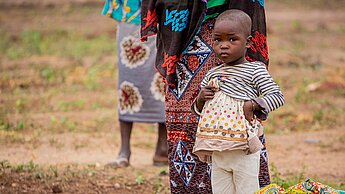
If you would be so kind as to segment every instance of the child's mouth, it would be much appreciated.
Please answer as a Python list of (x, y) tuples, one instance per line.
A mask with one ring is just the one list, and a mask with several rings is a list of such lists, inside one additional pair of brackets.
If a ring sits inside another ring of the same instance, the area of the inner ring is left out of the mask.
[(223, 57), (228, 57), (230, 55), (227, 53), (221, 53), (220, 56)]

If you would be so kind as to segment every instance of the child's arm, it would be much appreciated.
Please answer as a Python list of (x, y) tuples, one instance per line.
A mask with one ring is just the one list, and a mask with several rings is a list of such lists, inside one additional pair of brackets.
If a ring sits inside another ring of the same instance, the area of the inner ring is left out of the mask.
[(205, 76), (200, 85), (201, 87), (201, 88), (198, 95), (195, 99), (191, 106), (191, 109), (195, 114), (200, 115), (206, 101), (213, 98), (216, 90), (214, 86), (210, 86), (209, 83), (210, 72), (208, 72)]
[[(257, 90), (260, 97), (253, 99), (250, 101), (246, 101), (243, 108), (246, 109), (250, 109), (252, 114), (253, 117), (253, 112), (257, 116), (262, 120), (266, 120), (268, 113), (282, 106), (285, 102), (284, 97), (278, 85), (274, 81), (264, 65), (258, 65), (254, 72), (252, 81), (254, 86)], [(246, 117), (252, 118), (248, 112)]]
[(196, 108), (197, 106), (198, 110), (202, 110), (206, 101), (212, 99), (213, 99), (215, 92), (217, 89), (213, 86), (208, 85), (206, 86), (201, 88), (201, 89), (198, 96), (197, 97), (195, 102), (196, 104)]

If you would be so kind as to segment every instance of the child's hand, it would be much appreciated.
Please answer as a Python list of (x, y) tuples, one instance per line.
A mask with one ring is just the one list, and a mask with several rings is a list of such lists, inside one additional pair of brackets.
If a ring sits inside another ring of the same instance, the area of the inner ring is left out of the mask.
[(254, 116), (253, 111), (254, 113), (255, 103), (254, 105), (252, 104), (256, 102), (252, 101), (248, 100), (250, 101), (245, 101), (243, 107), (244, 115), (246, 120), (251, 123), (253, 119)]
[(201, 110), (202, 110), (204, 105), (206, 101), (214, 98), (214, 95), (217, 90), (215, 87), (211, 86), (207, 85), (209, 86), (202, 87), (196, 100), (196, 105), (200, 111)]
[(209, 86), (202, 87), (197, 98), (198, 102), (202, 103), (206, 102), (206, 101), (214, 98), (215, 91), (218, 90), (215, 87), (211, 86), (207, 85)]

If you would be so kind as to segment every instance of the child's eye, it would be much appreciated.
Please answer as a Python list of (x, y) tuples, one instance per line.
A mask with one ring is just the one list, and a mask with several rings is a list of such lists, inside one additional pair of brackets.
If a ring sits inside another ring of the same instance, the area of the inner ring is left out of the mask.
[(232, 42), (236, 40), (232, 38), (231, 37), (229, 41)]
[(214, 38), (215, 43), (216, 42), (220, 42), (220, 39), (218, 38)]

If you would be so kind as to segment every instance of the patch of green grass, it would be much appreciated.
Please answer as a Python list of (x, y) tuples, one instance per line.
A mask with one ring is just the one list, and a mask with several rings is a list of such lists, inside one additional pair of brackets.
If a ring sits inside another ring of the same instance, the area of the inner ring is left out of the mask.
[(4, 169), (10, 168), (11, 166), (10, 162), (7, 160), (3, 160), (1, 161), (0, 162), (0, 170), (1, 168), (0, 172), (1, 171)]
[(7, 131), (11, 129), (12, 127), (12, 126), (9, 122), (5, 115), (1, 115), (0, 113), (0, 130), (4, 130)]
[(56, 72), (53, 68), (49, 67), (44, 67), (46, 68), (43, 68), (40, 72), (41, 77), (45, 79), (49, 82), (51, 82), (55, 80), (57, 76), (56, 73)]
[(159, 177), (154, 181), (153, 185), (154, 183), (154, 188), (156, 192), (157, 193), (161, 193), (162, 192), (164, 188), (164, 183), (163, 185), (162, 179), (163, 178)]
[(10, 130), (11, 131), (1, 131), (0, 129), (0, 143), (6, 144), (9, 143), (21, 143), (21, 144), (25, 143), (25, 136), (22, 134), (18, 132)]
[(136, 171), (135, 180), (135, 181), (137, 185), (141, 185), (146, 183), (146, 180), (142, 172), (138, 171), (137, 173)]
[(306, 177), (305, 174), (305, 167), (303, 168), (301, 172), (295, 175), (291, 176), (287, 176), (283, 177), (281, 173), (278, 170), (274, 163), (271, 163), (270, 165), (271, 179), (271, 183), (274, 183), (284, 188), (285, 190), (292, 186), (293, 186), (306, 180), (309, 178), (310, 178), (317, 182), (321, 182), (322, 183), (330, 186), (335, 189), (342, 190), (344, 190), (345, 188), (345, 183), (341, 182), (330, 182), (326, 180), (320, 180), (314, 179), (311, 177)]
[(102, 88), (101, 86), (100, 88), (101, 82), (102, 80), (108, 77), (109, 78), (115, 77), (114, 76), (114, 69), (113, 65), (109, 64), (96, 64), (88, 68), (88, 69), (85, 81), (84, 83), (87, 88), (91, 90), (94, 90)]
[(292, 31), (297, 32), (303, 31), (302, 30), (302, 25), (300, 20), (293, 20), (291, 24)]
[(16, 132), (22, 131), (29, 126), (27, 123), (27, 121), (23, 119), (21, 120), (17, 120), (13, 122), (10, 122), (7, 118), (6, 116), (1, 116), (0, 114), (0, 130), (6, 131), (11, 132), (9, 131)]
[(17, 99), (15, 103), (15, 109), (17, 113), (21, 113), (27, 108), (28, 104), (28, 100), (25, 98), (19, 98), (21, 99)]
[(339, 25), (339, 29), (338, 27), (339, 31), (339, 32), (344, 33), (345, 33), (345, 25)]
[(303, 171), (296, 175), (291, 177), (283, 177), (274, 164), (275, 163), (271, 163), (271, 170), (270, 168), (271, 176), (271, 182), (276, 184), (284, 188), (285, 189), (289, 188), (289, 187), (297, 184), (305, 180), (304, 175), (304, 171)]
[(52, 137), (50, 138), (49, 139), (49, 145), (54, 147), (60, 149), (65, 146), (64, 145), (64, 144), (60, 142), (57, 138), (53, 137)]
[(67, 111), (77, 110), (81, 110), (85, 107), (86, 101), (83, 99), (77, 99), (79, 100), (69, 101), (62, 101), (58, 102), (58, 110), (66, 112)]
[(68, 131), (70, 132), (75, 131), (77, 127), (77, 123), (74, 121), (68, 118), (64, 117), (59, 117), (51, 116), (50, 119), (50, 129), (48, 130), (53, 131), (60, 132), (60, 133)]
[(17, 172), (32, 172), (38, 169), (40, 167), (32, 161), (29, 161), (31, 162), (19, 164), (15, 166), (14, 165), (14, 170)]
[(81, 141), (76, 141), (73, 143), (74, 147), (75, 151), (76, 150), (87, 147), (87, 144), (88, 146), (90, 142), (87, 140), (83, 140)]
[(86, 56), (92, 56), (96, 57), (103, 56), (106, 54), (114, 54), (116, 45), (110, 43), (114, 41), (104, 34), (92, 37), (87, 37), (86, 35), (73, 30), (60, 30), (44, 32), (28, 28), (23, 30), (18, 37), (16, 37), (14, 41), (9, 32), (1, 31), (2, 38), (0, 42), (0, 49), (8, 59), (14, 60), (15, 59), (20, 59), (34, 55), (45, 55), (65, 57), (70, 57), (74, 59), (82, 59)]
[(308, 77), (304, 77), (306, 78), (303, 78), (302, 83), (301, 83), (295, 87), (298, 87), (298, 89), (294, 97), (295, 102), (300, 103), (308, 103), (310, 99), (310, 96), (307, 90), (307, 87), (310, 83), (310, 81)]
[(97, 174), (97, 170), (93, 167), (87, 166), (88, 167), (84, 167), (81, 171), (82, 176), (83, 175), (88, 175), (86, 176), (92, 177), (96, 175)]
[(29, 55), (38, 54), (38, 55), (42, 53), (43, 50), (41, 46), (43, 39), (41, 32), (28, 29), (25, 29), (21, 34), (21, 42), (24, 47), (26, 52), (28, 52)]

